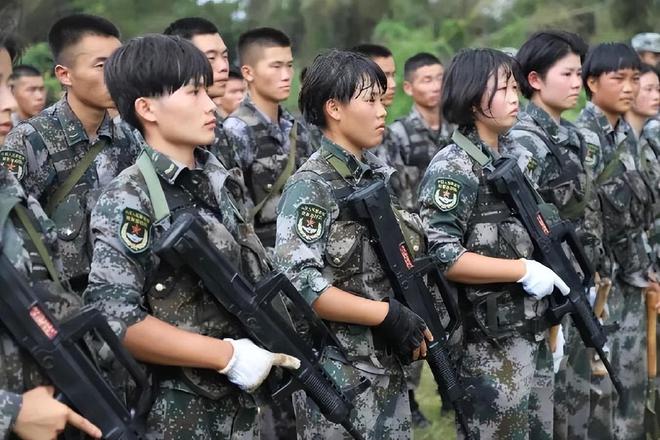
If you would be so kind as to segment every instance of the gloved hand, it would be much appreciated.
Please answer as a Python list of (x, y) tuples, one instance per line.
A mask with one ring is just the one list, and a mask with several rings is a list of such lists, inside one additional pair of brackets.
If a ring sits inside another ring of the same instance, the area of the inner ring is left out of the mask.
[(560, 323), (559, 328), (557, 335), (555, 352), (552, 353), (553, 359), (553, 366), (555, 375), (559, 370), (561, 362), (564, 357), (564, 352), (565, 340), (563, 332), (563, 328)]
[(403, 363), (408, 364), (417, 358), (414, 353), (420, 346), (426, 337), (431, 336), (423, 319), (395, 299), (390, 297), (389, 304), (389, 310), (384, 320), (378, 325), (373, 328), (375, 333), (385, 339), (392, 348), (397, 356)]
[(525, 275), (516, 282), (523, 284), (523, 289), (531, 296), (537, 300), (539, 300), (546, 296), (550, 295), (556, 286), (564, 296), (570, 294), (570, 289), (562, 279), (553, 271), (539, 262), (532, 260), (523, 259), (526, 269)]
[(298, 369), (300, 366), (300, 360), (292, 356), (281, 353), (273, 353), (259, 347), (247, 338), (236, 340), (227, 337), (224, 341), (231, 343), (234, 349), (232, 357), (226, 366), (219, 373), (227, 375), (228, 379), (242, 390), (250, 393), (256, 390), (266, 378), (271, 370), (272, 366), (279, 366), (291, 369)]

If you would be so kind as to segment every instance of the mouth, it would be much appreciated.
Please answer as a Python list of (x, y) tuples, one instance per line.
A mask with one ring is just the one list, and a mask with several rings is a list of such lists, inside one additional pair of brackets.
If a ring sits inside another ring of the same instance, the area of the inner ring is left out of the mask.
[(204, 127), (214, 129), (216, 124), (216, 120), (214, 119), (212, 120), (210, 120), (204, 124)]
[(0, 133), (7, 135), (6, 134), (13, 128), (13, 124), (10, 122), (6, 122), (4, 123), (0, 123)]

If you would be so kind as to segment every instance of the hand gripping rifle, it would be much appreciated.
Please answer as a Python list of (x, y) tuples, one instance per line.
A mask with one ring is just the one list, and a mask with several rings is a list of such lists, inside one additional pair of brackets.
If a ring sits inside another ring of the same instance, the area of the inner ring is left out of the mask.
[[(444, 402), (450, 403), (467, 438), (471, 438), (464, 413), (465, 393), (459, 382), (450, 358), (447, 346), (450, 335), (460, 326), (460, 316), (456, 300), (452, 295), (452, 288), (434, 263), (428, 258), (414, 261), (393, 210), (389, 192), (383, 181), (379, 181), (353, 193), (342, 201), (368, 227), (380, 261), (387, 274), (396, 299), (409, 308), (423, 319), (435, 339), (428, 344), (426, 360), (431, 370)], [(427, 274), (439, 290), (451, 321), (445, 328), (442, 324), (434, 303), (433, 297), (423, 277)]]
[[(199, 276), (208, 291), (222, 307), (238, 319), (247, 335), (254, 341), (269, 351), (285, 353), (296, 357), (302, 362), (298, 370), (285, 370), (292, 380), (275, 392), (273, 398), (281, 398), (300, 388), (316, 403), (320, 410), (329, 421), (340, 424), (357, 440), (364, 438), (351, 423), (349, 418), (353, 407), (348, 396), (366, 388), (368, 382), (357, 389), (341, 391), (319, 363), (325, 349), (332, 348), (341, 351), (341, 344), (290, 282), (283, 273), (272, 273), (254, 287), (210, 241), (202, 225), (203, 220), (186, 212), (178, 217), (155, 245), (154, 250), (162, 258), (174, 267), (186, 266)], [(309, 327), (308, 335), (313, 339), (311, 344), (304, 340), (291, 325), (273, 306), (272, 301), (281, 293), (288, 298)]]
[(144, 438), (144, 428), (138, 417), (142, 411), (127, 408), (98, 370), (83, 340), (83, 336), (92, 332), (105, 342), (117, 359), (133, 378), (140, 396), (138, 407), (148, 407), (148, 382), (145, 373), (123, 346), (101, 313), (96, 309), (86, 306), (70, 318), (61, 322), (54, 318), (42, 301), (39, 292), (42, 287), (30, 286), (26, 279), (0, 251), (0, 316), (0, 324), (5, 327), (16, 343), (29, 354), (68, 404), (102, 430), (103, 438), (110, 440), (136, 440)]
[[(554, 271), (572, 289), (566, 297), (557, 289), (551, 294), (547, 315), (553, 324), (558, 324), (564, 315), (569, 313), (586, 347), (594, 348), (608, 372), (611, 380), (619, 395), (621, 403), (625, 401), (624, 390), (603, 350), (607, 338), (601, 325), (594, 314), (589, 304), (586, 293), (593, 284), (593, 270), (578, 239), (573, 226), (567, 221), (561, 221), (549, 225), (540, 208), (543, 202), (520, 169), (516, 161), (510, 158), (501, 158), (494, 163), (494, 170), (488, 175), (488, 180), (505, 200), (508, 207), (514, 212), (528, 232), (534, 244), (534, 258)], [(582, 280), (563, 248), (564, 243), (569, 247), (583, 274)]]

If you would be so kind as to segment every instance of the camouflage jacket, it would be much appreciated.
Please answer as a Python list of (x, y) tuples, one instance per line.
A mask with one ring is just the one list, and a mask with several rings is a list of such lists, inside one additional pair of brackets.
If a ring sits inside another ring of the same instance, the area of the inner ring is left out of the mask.
[(392, 184), (404, 209), (418, 212), (419, 207), (417, 200), (421, 179), (428, 165), (437, 152), (451, 142), (450, 138), (454, 128), (452, 125), (443, 120), (439, 130), (434, 130), (429, 127), (414, 105), (411, 111), (406, 117), (397, 120), (390, 125), (387, 137), (385, 141), (389, 163), (393, 165), (398, 173), (392, 180)]
[[(148, 314), (177, 327), (196, 333), (219, 338), (240, 338), (245, 336), (240, 324), (207, 293), (195, 273), (185, 267), (175, 269), (160, 261), (152, 250), (152, 245), (180, 213), (191, 212), (204, 220), (209, 240), (253, 282), (260, 278), (268, 269), (264, 251), (249, 225), (245, 223), (226, 186), (228, 172), (212, 154), (200, 147), (194, 151), (197, 167), (193, 170), (175, 162), (144, 144), (144, 153), (151, 159), (172, 215), (155, 224), (155, 213), (145, 180), (138, 166), (134, 165), (125, 170), (105, 189), (92, 213), (91, 228), (95, 238), (92, 269), (84, 296), (85, 302), (93, 305), (109, 317), (123, 321), (128, 327), (144, 319)], [(217, 399), (229, 393), (236, 394), (240, 392), (225, 377), (211, 370), (169, 367), (159, 367), (154, 369), (158, 374), (160, 386), (178, 389)]]
[[(490, 165), (483, 168), (459, 146), (453, 143), (439, 151), (427, 169), (422, 181), (420, 193), (420, 213), (429, 241), (430, 251), (445, 272), (467, 251), (491, 257), (511, 259), (532, 258), (533, 244), (525, 228), (507, 207), (502, 198), (495, 193), (486, 180)], [(463, 285), (464, 294), (459, 296), (459, 302), (464, 313), (466, 332), (476, 332), (475, 320), (484, 323), (491, 332), (507, 331), (523, 327), (524, 321), (541, 317), (547, 308), (547, 300), (536, 301), (526, 295), (518, 283)], [(488, 157), (493, 161), (498, 155), (478, 138), (474, 128), (460, 131)], [(508, 149), (509, 138), (501, 136), (499, 141), (500, 151)], [(479, 302), (490, 296), (495, 299), (495, 308), (489, 311), (490, 301)], [(541, 331), (532, 333), (536, 340), (544, 338)], [(495, 312), (495, 324), (488, 316)]]
[(573, 125), (562, 119), (559, 125), (541, 108), (530, 102), (519, 116), (519, 121), (509, 133), (516, 147), (502, 152), (515, 155), (523, 151), (524, 159), (520, 160), (530, 181), (535, 184), (544, 200), (555, 205), (563, 218), (574, 221), (577, 232), (595, 269), (609, 273), (609, 265), (606, 260), (602, 242), (603, 231), (602, 216), (599, 198), (594, 188), (592, 168), (585, 165), (586, 153), (586, 144), (577, 130)]
[[(223, 122), (225, 130), (238, 153), (246, 184), (250, 192), (250, 196), (255, 205), (269, 197), (255, 218), (255, 227), (267, 246), (273, 246), (277, 204), (282, 193), (269, 196), (276, 179), (284, 172), (289, 156), (291, 138), (295, 138), (295, 170), (312, 154), (312, 147), (304, 124), (298, 123), (290, 113), (281, 107), (278, 123), (270, 121), (268, 117), (256, 107), (248, 94), (241, 103), (238, 109)], [(298, 128), (291, 134), (294, 125)]]
[(64, 278), (69, 279), (78, 278), (83, 285), (89, 270), (91, 247), (88, 230), (89, 216), (101, 190), (122, 170), (133, 163), (138, 154), (137, 143), (125, 124), (114, 124), (107, 114), (98, 130), (96, 139), (89, 139), (80, 121), (70, 108), (66, 96), (36, 116), (18, 125), (7, 137), (0, 153), (0, 163), (15, 174), (28, 194), (36, 198), (45, 207), (56, 190), (95, 143), (102, 140), (107, 143), (92, 164), (66, 198), (49, 214), (57, 226), (60, 252), (64, 266)]
[[(42, 299), (56, 318), (63, 319), (80, 307), (80, 300), (76, 295), (63, 291), (51, 280), (43, 262), (22, 225), (13, 214), (12, 208), (18, 203), (26, 207), (33, 223), (42, 236), (45, 245), (51, 252), (56, 269), (61, 270), (61, 261), (55, 257), (57, 241), (54, 223), (49, 220), (36, 200), (26, 194), (14, 176), (3, 168), (0, 168), (0, 224), (2, 252), (12, 263), (14, 267), (32, 282), (43, 288), (42, 292), (49, 296)], [(21, 394), (26, 391), (39, 385), (47, 384), (48, 380), (42, 376), (32, 359), (15, 344), (12, 337), (2, 328), (0, 332), (0, 343), (2, 347), (0, 354), (0, 434), (4, 439), (9, 435), (21, 406)]]
[(646, 285), (645, 274), (650, 265), (645, 233), (652, 221), (652, 194), (640, 171), (638, 145), (628, 124), (620, 117), (614, 129), (604, 114), (590, 101), (583, 110), (576, 123), (587, 144), (587, 153), (585, 164), (591, 166), (596, 176), (596, 189), (601, 201), (604, 229), (604, 247), (612, 256), (624, 281), (630, 284), (641, 287)]
[[(381, 179), (388, 181), (394, 170), (380, 161), (371, 152), (365, 152), (362, 161), (324, 137), (321, 146), (287, 183), (278, 208), (276, 254), (276, 266), (289, 277), (305, 299), (311, 304), (331, 285), (359, 296), (373, 300), (383, 300), (391, 291), (390, 283), (378, 259), (366, 226), (352, 217), (342, 205), (342, 200), (357, 189)], [(358, 325), (330, 322), (330, 326), (346, 349), (350, 360), (370, 362), (375, 368), (380, 366), (370, 328)], [(420, 222), (411, 216), (404, 221), (411, 224), (419, 236), (423, 235)]]

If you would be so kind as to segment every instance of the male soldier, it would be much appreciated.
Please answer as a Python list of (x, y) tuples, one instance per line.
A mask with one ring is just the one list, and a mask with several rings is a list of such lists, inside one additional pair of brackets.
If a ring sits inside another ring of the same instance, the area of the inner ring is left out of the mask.
[(386, 108), (390, 107), (393, 101), (396, 91), (396, 64), (392, 52), (386, 47), (381, 45), (369, 43), (363, 43), (352, 48), (351, 50), (362, 54), (374, 61), (383, 71), (387, 80), (387, 90), (381, 101)]
[[(555, 205), (563, 219), (572, 221), (595, 269), (604, 277), (610, 274), (605, 264), (601, 239), (603, 232), (600, 204), (596, 192), (592, 190), (591, 167), (584, 164), (585, 146), (576, 128), (560, 117), (563, 112), (575, 107), (582, 85), (581, 64), (588, 47), (578, 35), (560, 31), (544, 31), (532, 35), (522, 46), (516, 56), (520, 67), (518, 81), (522, 93), (529, 101), (510, 133), (516, 147), (506, 152), (520, 157), (529, 178), (537, 187), (544, 200)], [(568, 333), (566, 350), (568, 358), (564, 368), (558, 373), (555, 386), (554, 435), (555, 439), (586, 438), (590, 407), (590, 355), (576, 330), (566, 321), (563, 330)], [(535, 378), (538, 387), (548, 393), (553, 392), (553, 376)], [(555, 349), (558, 356), (555, 371), (559, 370), (559, 362), (564, 338), (563, 334), (558, 336), (560, 344)], [(551, 399), (541, 399), (537, 404), (542, 406)], [(553, 408), (545, 408), (549, 413)]]
[(216, 101), (215, 100), (219, 113), (225, 118), (235, 111), (239, 106), (245, 96), (246, 88), (245, 82), (240, 72), (234, 69), (230, 69), (225, 94)]
[(420, 181), (428, 164), (438, 150), (449, 143), (453, 127), (444, 121), (441, 115), (441, 97), (444, 68), (439, 59), (430, 53), (418, 53), (405, 61), (403, 91), (414, 100), (411, 112), (406, 117), (399, 119), (390, 125), (388, 137), (384, 143), (388, 146), (388, 158), (400, 174), (394, 179), (393, 184), (398, 193), (401, 204), (407, 210), (418, 211), (417, 195)]
[(656, 67), (660, 66), (660, 33), (652, 33), (643, 33), (637, 34), (632, 38), (631, 43), (632, 47), (637, 51), (642, 61), (643, 62)]
[(135, 160), (137, 147), (128, 129), (114, 125), (106, 110), (114, 106), (104, 83), (102, 70), (105, 60), (120, 46), (119, 33), (116, 27), (104, 18), (82, 14), (63, 17), (49, 30), (48, 41), (56, 63), (55, 75), (67, 91), (63, 98), (37, 116), (22, 123), (11, 132), (0, 152), (0, 163), (13, 172), (28, 193), (40, 201), (57, 226), (65, 277), (75, 290), (81, 292), (86, 287), (91, 255), (88, 228), (89, 215), (98, 197), (98, 193), (122, 170)]
[[(31, 283), (38, 284), (53, 294), (49, 302), (50, 310), (61, 318), (81, 305), (79, 298), (61, 289), (55, 267), (59, 261), (55, 258), (53, 267), (45, 261), (52, 262), (51, 252), (57, 243), (54, 225), (48, 219), (36, 200), (27, 196), (13, 175), (4, 168), (0, 168), (0, 237), (0, 251)], [(3, 328), (0, 332), (0, 342), (3, 348), (0, 357), (0, 433), (3, 438), (11, 438), (12, 433), (22, 439), (55, 438), (68, 423), (95, 438), (101, 438), (101, 431), (91, 423), (54, 398), (52, 386), (43, 386), (47, 382), (39, 372), (35, 364), (29, 360), (14, 342), (10, 335)], [(16, 55), (16, 46), (9, 37), (0, 35), (0, 108), (11, 108), (17, 105), (9, 87), (9, 77), (12, 71), (11, 61)], [(33, 228), (36, 233), (34, 239), (45, 245), (40, 254), (27, 228)], [(3, 294), (8, 294), (8, 286), (2, 286)]]
[(276, 208), (286, 179), (312, 154), (306, 128), (279, 104), (289, 97), (293, 72), (293, 62), (290, 39), (282, 32), (271, 28), (257, 28), (244, 33), (239, 37), (238, 52), (242, 75), (247, 83), (248, 93), (236, 111), (225, 120), (224, 125), (238, 152), (246, 183), (255, 206), (251, 211), (256, 231), (265, 247), (273, 247), (275, 243)]
[(613, 287), (608, 302), (611, 320), (620, 323), (619, 330), (609, 335), (612, 363), (627, 391), (627, 404), (622, 407), (616, 404), (618, 396), (610, 390), (608, 377), (598, 380), (602, 392), (591, 420), (589, 435), (594, 438), (637, 439), (643, 437), (643, 419), (646, 378), (646, 339), (643, 289), (649, 285), (648, 274), (650, 265), (645, 233), (652, 220), (652, 197), (638, 166), (638, 147), (630, 128), (622, 117), (630, 108), (639, 89), (639, 74), (641, 62), (636, 52), (629, 46), (622, 43), (603, 43), (592, 48), (587, 55), (582, 70), (582, 79), (589, 101), (576, 122), (587, 144), (585, 163), (595, 171), (595, 186), (601, 200), (604, 226), (604, 246), (611, 254), (614, 266)]
[(18, 104), (14, 123), (16, 125), (21, 121), (28, 119), (38, 114), (44, 109), (46, 102), (46, 91), (42, 74), (35, 67), (28, 65), (19, 65), (14, 67), (11, 79), (11, 88), (17, 103)]
[[(373, 61), (356, 52), (333, 50), (316, 58), (303, 81), (299, 103), (305, 119), (323, 130), (321, 146), (287, 183), (278, 209), (276, 263), (288, 276), (320, 317), (326, 320), (346, 350), (347, 357), (330, 355), (324, 366), (334, 379), (348, 388), (358, 387), (363, 378), (368, 378), (372, 386), (354, 398), (355, 411), (350, 419), (366, 439), (406, 439), (411, 437), (410, 409), (402, 364), (410, 362), (426, 352), (425, 340), (430, 340), (431, 336), (422, 319), (393, 298), (386, 302), (391, 286), (365, 227), (345, 205), (344, 199), (359, 189), (381, 180), (387, 185), (393, 170), (366, 150), (382, 141), (386, 112), (381, 100), (386, 88), (386, 79), (382, 71)], [(341, 427), (325, 420), (316, 407), (303, 393), (294, 396), (298, 434), (301, 439), (344, 439), (348, 436)], [(421, 251), (423, 236), (419, 219), (401, 210), (407, 228), (412, 228), (409, 237), (416, 245), (415, 251)]]
[(136, 358), (151, 365), (156, 383), (155, 401), (147, 420), (147, 427), (154, 439), (258, 438), (257, 408), (251, 395), (266, 377), (273, 365), (296, 367), (297, 360), (286, 355), (271, 353), (256, 346), (248, 339), (234, 318), (216, 303), (195, 274), (187, 268), (174, 268), (156, 257), (152, 245), (181, 213), (191, 213), (204, 223), (210, 241), (253, 282), (269, 269), (264, 263), (265, 251), (254, 234), (250, 232), (225, 186), (229, 174), (216, 157), (200, 146), (212, 143), (216, 125), (215, 106), (204, 89), (213, 84), (213, 73), (207, 58), (190, 42), (175, 36), (151, 35), (130, 40), (109, 59), (105, 67), (105, 77), (111, 94), (123, 119), (143, 134), (142, 154), (136, 163), (114, 179), (101, 196), (92, 215), (91, 227), (95, 235), (92, 270), (85, 299), (106, 314), (123, 321), (127, 327), (124, 343)]
[[(228, 50), (217, 28), (212, 22), (200, 17), (186, 17), (173, 22), (165, 29), (164, 34), (178, 36), (190, 41), (205, 54), (211, 65), (213, 72), (213, 85), (206, 90), (212, 100), (221, 98), (225, 95), (227, 90), (229, 66)], [(227, 185), (235, 199), (239, 204), (244, 216), (249, 216), (249, 211), (254, 205), (248, 190), (245, 185), (244, 178), (235, 144), (231, 140), (223, 124), (224, 117), (217, 107), (216, 112), (216, 119), (215, 138), (212, 144), (208, 147), (210, 152), (215, 155), (230, 173), (231, 177)]]

